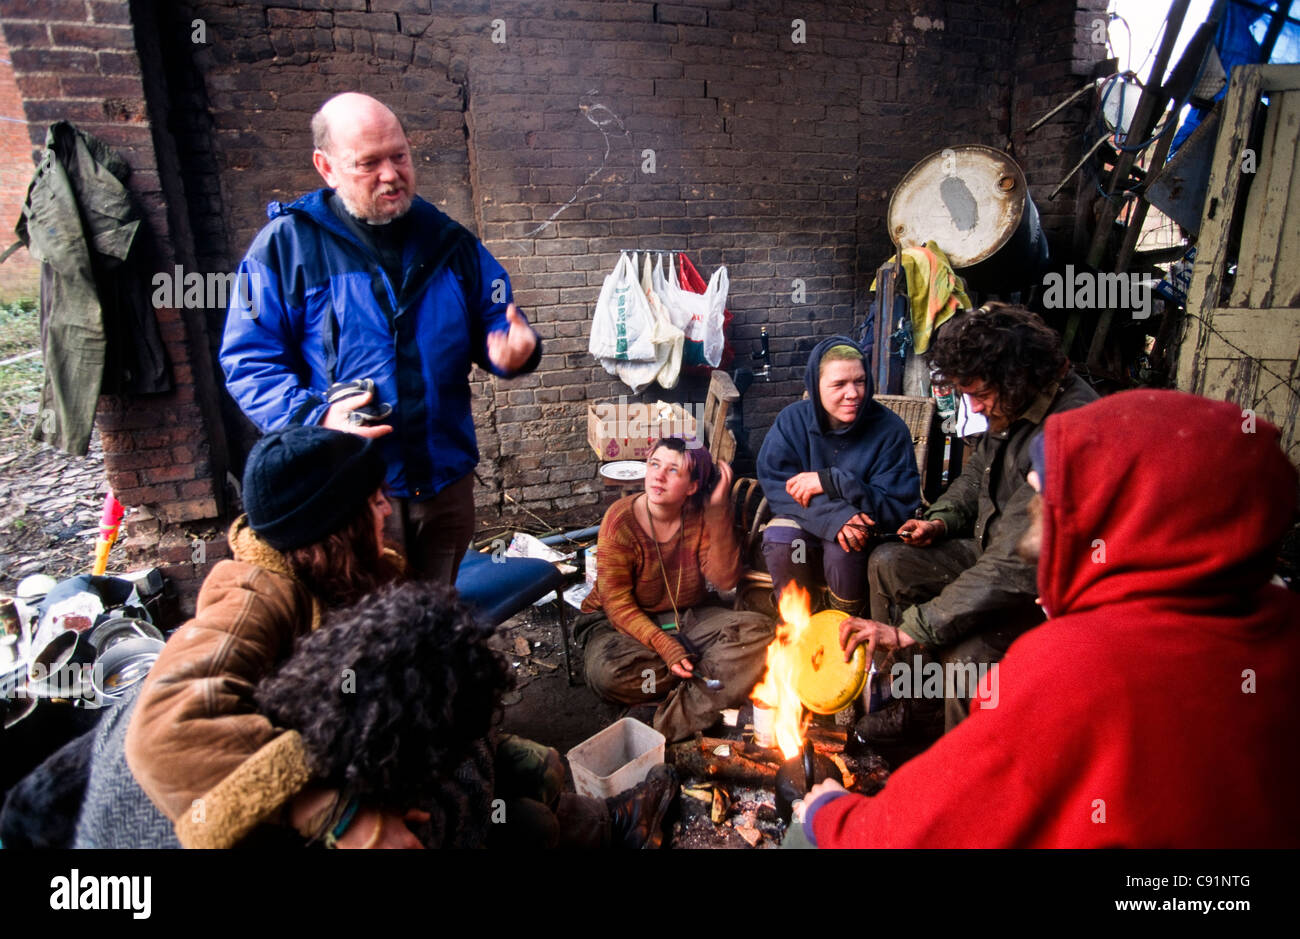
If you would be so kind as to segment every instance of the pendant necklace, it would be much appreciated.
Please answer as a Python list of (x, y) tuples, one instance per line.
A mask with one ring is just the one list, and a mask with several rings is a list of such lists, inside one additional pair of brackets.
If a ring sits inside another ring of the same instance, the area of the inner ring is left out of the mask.
[[(673, 610), (675, 619), (675, 628), (681, 629), (681, 619), (673, 593), (669, 585), (664, 562), (657, 535), (655, 531), (653, 516), (646, 499), (646, 512), (650, 527), (650, 531), (655, 548), (666, 592)], [(681, 586), (682, 568), (680, 561), (680, 546), (684, 521), (679, 512), (679, 523), (677, 535), (679, 549), (678, 554), (677, 589), (676, 594), (679, 599)]]

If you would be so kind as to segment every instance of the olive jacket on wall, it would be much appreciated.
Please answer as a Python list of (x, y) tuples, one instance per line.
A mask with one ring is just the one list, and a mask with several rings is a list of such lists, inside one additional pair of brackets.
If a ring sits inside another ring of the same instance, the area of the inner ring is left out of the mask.
[(63, 121), (49, 127), (45, 149), (14, 231), (41, 265), (41, 336), (45, 378), (34, 438), (76, 455), (86, 454), (99, 394), (141, 394), (171, 391), (172, 379), (147, 288), (148, 279), (138, 263), (142, 219), (124, 182), (131, 171), (122, 157), (103, 142)]

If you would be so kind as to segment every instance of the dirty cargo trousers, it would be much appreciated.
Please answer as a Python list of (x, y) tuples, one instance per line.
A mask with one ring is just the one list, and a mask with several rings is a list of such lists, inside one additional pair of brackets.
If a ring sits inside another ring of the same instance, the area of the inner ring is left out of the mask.
[(724, 685), (719, 691), (709, 691), (702, 680), (677, 678), (654, 650), (635, 639), (614, 629), (602, 615), (587, 624), (585, 662), (587, 684), (603, 699), (632, 706), (659, 702), (652, 724), (671, 742), (684, 739), (715, 724), (719, 710), (743, 705), (766, 669), (766, 650), (775, 635), (775, 623), (763, 614), (705, 605), (682, 612), (681, 636), (700, 656), (694, 667), (696, 674), (720, 680)]
[[(868, 566), (868, 587), (871, 619), (897, 626), (905, 608), (929, 601), (975, 563), (979, 556), (972, 538), (946, 540), (926, 547), (892, 544), (881, 545), (872, 553)], [(965, 680), (974, 667), (979, 674), (1001, 659), (1015, 638), (1044, 621), (1041, 609), (1027, 596), (1023, 606), (1005, 612), (997, 625), (968, 633), (949, 645), (927, 648), (924, 658), (928, 661), (936, 661), (943, 667), (945, 732), (950, 731), (968, 715), (975, 692), (974, 682)], [(916, 647), (909, 647), (897, 651), (876, 664), (887, 676), (896, 661), (912, 667)], [(916, 695), (923, 685), (921, 676), (913, 675), (910, 683)]]

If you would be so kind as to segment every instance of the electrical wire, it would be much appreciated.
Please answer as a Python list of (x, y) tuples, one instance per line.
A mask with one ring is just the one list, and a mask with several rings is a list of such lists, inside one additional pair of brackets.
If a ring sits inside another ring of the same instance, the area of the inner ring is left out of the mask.
[[(1126, 57), (1126, 71), (1132, 59), (1132, 46), (1133, 42), (1131, 29), (1126, 19), (1114, 11), (1108, 12), (1108, 18), (1110, 22), (1118, 21), (1123, 24), (1127, 34)], [(1114, 57), (1114, 48), (1110, 38), (1109, 24), (1108, 23), (1107, 34), (1107, 46)]]
[(1151, 59), (1163, 38), (1166, 29), (1168, 25), (1168, 18), (1166, 14), (1166, 18), (1162, 21), (1160, 29), (1156, 35), (1144, 58), (1135, 71), (1140, 72)]

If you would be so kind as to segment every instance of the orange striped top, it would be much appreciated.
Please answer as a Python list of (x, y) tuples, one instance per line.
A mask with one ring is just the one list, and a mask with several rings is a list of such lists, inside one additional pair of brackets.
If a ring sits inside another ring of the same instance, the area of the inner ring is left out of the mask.
[[(729, 507), (719, 514), (687, 509), (677, 535), (659, 545), (659, 554), (651, 537), (636, 520), (632, 505), (643, 493), (618, 499), (604, 514), (598, 538), (596, 584), (582, 605), (582, 611), (603, 611), (613, 627), (654, 649), (670, 665), (686, 656), (680, 644), (647, 614), (672, 612), (674, 600), (679, 613), (702, 602), (706, 596), (708, 583), (725, 590), (735, 586), (740, 572), (740, 556)], [(662, 553), (663, 571), (658, 560)]]

